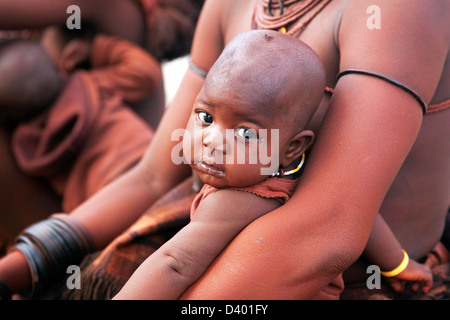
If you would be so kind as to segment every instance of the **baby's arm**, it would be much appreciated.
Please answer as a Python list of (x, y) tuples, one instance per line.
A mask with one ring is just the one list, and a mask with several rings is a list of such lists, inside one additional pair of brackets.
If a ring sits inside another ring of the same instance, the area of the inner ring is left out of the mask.
[(432, 274), (430, 268), (415, 261), (410, 259), (405, 268), (396, 269), (401, 265), (405, 257), (401, 245), (389, 227), (380, 214), (378, 214), (375, 221), (373, 229), (364, 252), (365, 258), (371, 263), (379, 266), (382, 271), (403, 270), (396, 275), (385, 278), (395, 291), (399, 292), (403, 292), (405, 288), (404, 280), (413, 282), (412, 290), (417, 292), (419, 284), (423, 283), (422, 291), (426, 292), (431, 288), (432, 282)]
[(278, 201), (259, 197), (246, 192), (230, 190), (220, 190), (205, 198), (200, 204), (193, 216), (192, 221), (159, 249), (143, 262), (122, 289), (113, 299), (178, 299), (186, 289), (199, 278), (216, 257), (231, 240), (244, 228), (254, 220), (264, 214), (271, 211), (280, 206)]

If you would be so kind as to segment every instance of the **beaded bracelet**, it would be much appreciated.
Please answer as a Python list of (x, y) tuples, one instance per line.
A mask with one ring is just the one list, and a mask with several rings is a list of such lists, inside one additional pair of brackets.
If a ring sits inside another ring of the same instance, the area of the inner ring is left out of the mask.
[(8, 285), (4, 282), (0, 280), (0, 296), (1, 300), (11, 300), (12, 298), (12, 292)]
[(390, 271), (381, 271), (381, 275), (382, 275), (385, 277), (394, 277), (396, 276), (405, 270), (408, 265), (409, 261), (409, 257), (405, 250), (402, 250), (402, 251), (404, 255), (403, 259), (399, 266), (398, 266), (394, 269)]

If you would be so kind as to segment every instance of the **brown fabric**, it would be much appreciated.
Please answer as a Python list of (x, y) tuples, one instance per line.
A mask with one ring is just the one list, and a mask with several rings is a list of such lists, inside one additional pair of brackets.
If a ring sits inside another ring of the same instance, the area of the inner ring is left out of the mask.
[[(278, 200), (282, 205), (291, 197), (294, 192), (298, 182), (298, 180), (290, 180), (278, 178), (274, 177), (275, 178), (269, 178), (257, 184), (251, 186), (239, 188), (228, 188), (234, 190), (248, 192), (264, 198), (274, 199)], [(204, 199), (209, 195), (220, 189), (218, 189), (212, 186), (205, 184), (197, 195), (192, 203), (191, 210), (191, 218), (200, 203)]]
[(160, 64), (156, 59), (143, 49), (129, 42), (117, 37), (108, 36), (100, 34), (94, 38), (93, 47), (90, 58), (91, 67), (89, 73), (99, 90), (101, 99), (107, 99), (113, 96), (119, 96), (121, 100), (129, 105), (138, 102), (144, 98), (156, 88), (160, 84), (161, 76), (161, 69)]
[(13, 134), (12, 143), (13, 151), (19, 166), (24, 172), (30, 175), (47, 179), (59, 195), (63, 196), (63, 210), (68, 213), (139, 160), (147, 148), (154, 131), (129, 108), (125, 102), (136, 102), (150, 93), (153, 88), (156, 62), (151, 57), (138, 48), (125, 41), (101, 35), (94, 40), (91, 59), (92, 71), (79, 71), (70, 76), (65, 83), (61, 93), (53, 105), (44, 113), (28, 122), (20, 124)]

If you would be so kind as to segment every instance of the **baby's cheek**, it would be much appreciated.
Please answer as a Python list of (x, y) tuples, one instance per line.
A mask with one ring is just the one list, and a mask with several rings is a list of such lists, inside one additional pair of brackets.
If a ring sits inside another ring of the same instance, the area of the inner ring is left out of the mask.
[(195, 155), (195, 151), (197, 147), (198, 148), (197, 144), (201, 149), (201, 134), (199, 134), (200, 138), (200, 142), (196, 142), (195, 140), (197, 135), (197, 132), (194, 136), (194, 132), (193, 127), (191, 123), (189, 123), (185, 131), (183, 138), (182, 147), (184, 156), (189, 163), (193, 163), (194, 161)]
[(231, 186), (241, 187), (256, 184), (262, 181), (268, 177), (261, 175), (261, 169), (260, 171), (261, 166), (258, 164), (246, 164), (237, 164), (230, 166), (229, 164), (226, 169), (227, 175), (227, 180)]

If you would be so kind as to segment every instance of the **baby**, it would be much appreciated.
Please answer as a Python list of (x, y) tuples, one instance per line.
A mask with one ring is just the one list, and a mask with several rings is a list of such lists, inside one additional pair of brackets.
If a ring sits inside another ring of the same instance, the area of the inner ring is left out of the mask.
[[(325, 75), (322, 65), (314, 52), (298, 39), (272, 31), (249, 31), (234, 38), (227, 46), (210, 71), (194, 105), (183, 141), (183, 151), (186, 159), (205, 184), (193, 203), (191, 211), (191, 222), (153, 254), (139, 267), (114, 299), (178, 299), (187, 288), (197, 280), (228, 243), (244, 228), (254, 220), (280, 206), (288, 200), (295, 190), (298, 176), (305, 161), (305, 153), (313, 142), (314, 134), (306, 128), (321, 100), (325, 86)], [(269, 156), (281, 169), (277, 172), (269, 172), (266, 164), (253, 152), (264, 149), (278, 152)], [(245, 159), (255, 159), (255, 161), (241, 161), (238, 151), (245, 154)]]
[(0, 43), (0, 79), (0, 117), (5, 121), (21, 121), (26, 120), (40, 113), (52, 103), (58, 94), (61, 87), (61, 81), (59, 73), (49, 56), (45, 52), (38, 43), (32, 41), (17, 39), (3, 39)]
[(11, 145), (17, 164), (27, 175), (44, 179), (49, 183), (55, 193), (62, 198), (62, 210), (68, 213), (100, 189), (137, 163), (144, 153), (153, 136), (153, 129), (138, 114), (135, 107), (155, 91), (163, 81), (159, 62), (137, 45), (117, 37), (93, 33), (89, 27), (75, 33), (63, 27), (49, 26), (44, 29), (38, 42), (24, 39), (9, 40), (0, 47), (0, 115), (8, 125), (13, 123)]

